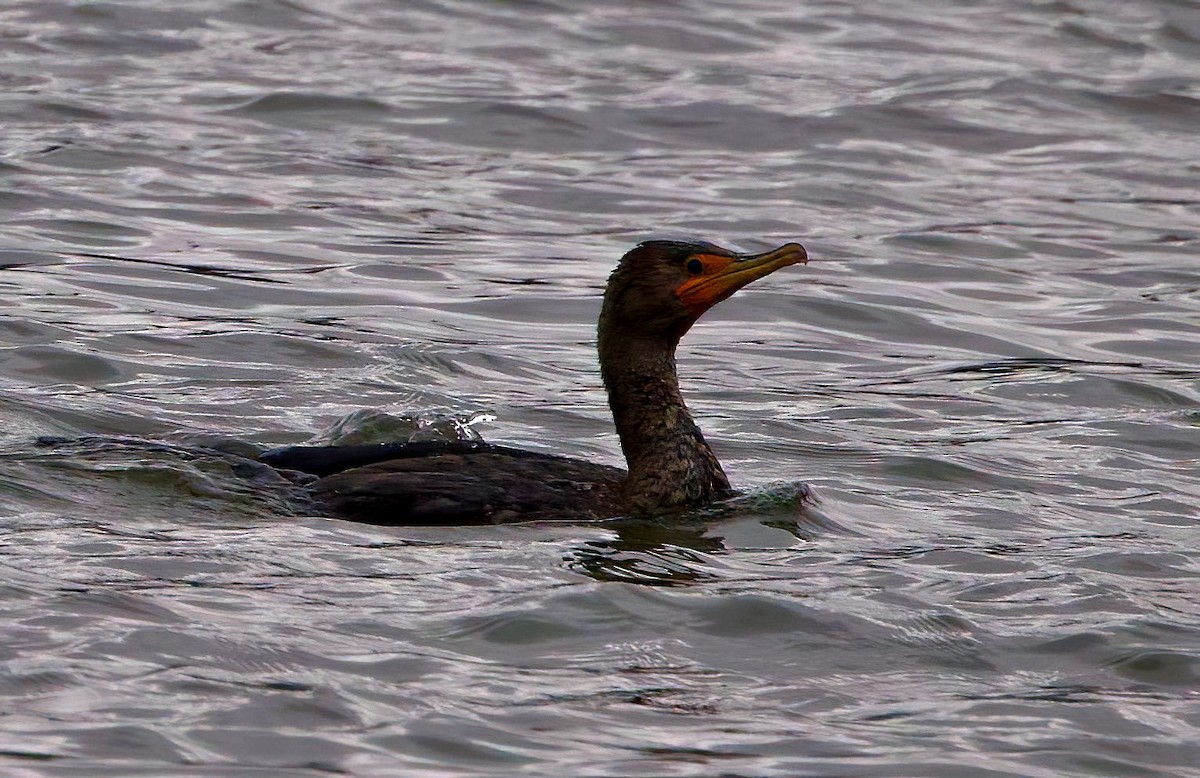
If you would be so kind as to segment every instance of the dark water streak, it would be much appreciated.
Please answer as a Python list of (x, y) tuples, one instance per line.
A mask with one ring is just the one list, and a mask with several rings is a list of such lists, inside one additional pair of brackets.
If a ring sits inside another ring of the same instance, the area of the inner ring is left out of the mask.
[[(0, 772), (21, 776), (237, 775), (1190, 775), (1200, 761), (1200, 387), (1200, 5), (1186, 0), (977, 3), (637, 3), (588, 7), (556, 2), (22, 2), (0, 8)], [(494, 441), (618, 462), (592, 350), (598, 292), (617, 255), (647, 236), (698, 236), (750, 250), (799, 238), (815, 260), (722, 306), (688, 337), (679, 356), (688, 399), (734, 480), (751, 492), (732, 512), (690, 522), (388, 530), (307, 517), (292, 485), (232, 455), (321, 436), (461, 435), (465, 422)], [(821, 512), (796, 514), (798, 478), (823, 495)]]

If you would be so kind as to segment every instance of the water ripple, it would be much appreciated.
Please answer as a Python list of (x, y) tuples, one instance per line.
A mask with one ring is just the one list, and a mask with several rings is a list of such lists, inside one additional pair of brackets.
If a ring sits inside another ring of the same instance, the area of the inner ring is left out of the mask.
[[(4, 768), (22, 775), (612, 774), (617, 775), (1182, 775), (1194, 769), (1200, 633), (1196, 578), (1200, 198), (1195, 195), (1200, 23), (1190, 3), (843, 4), (770, 2), (585, 6), (551, 0), (483, 5), (455, 2), (90, 4), (18, 0), (0, 9), (0, 222), (0, 595)], [(411, 529), (361, 527), (307, 516), (302, 488), (245, 459), (264, 446), (347, 437), (460, 434), (463, 419), (487, 439), (620, 463), (592, 350), (598, 293), (617, 255), (648, 236), (699, 236), (749, 250), (801, 239), (814, 261), (720, 307), (687, 336), (678, 356), (688, 402), (745, 498), (694, 522)]]

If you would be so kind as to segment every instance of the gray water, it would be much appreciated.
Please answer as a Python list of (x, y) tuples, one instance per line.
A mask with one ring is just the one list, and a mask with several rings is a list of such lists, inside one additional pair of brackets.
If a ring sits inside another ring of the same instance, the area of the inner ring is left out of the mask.
[[(1200, 4), (1183, 0), (840, 3), (294, 0), (90, 2), (11, 0), (0, 11), (0, 773), (13, 776), (1186, 776), (1200, 761)], [(438, 435), (467, 420), (489, 440), (621, 464), (592, 351), (599, 291), (618, 256), (650, 236), (703, 238), (746, 251), (799, 239), (814, 259), (759, 282), (704, 318), (679, 351), (686, 395), (733, 481), (757, 497), (734, 514), (680, 526), (559, 524), (437, 529), (376, 528), (304, 515), (286, 488), (204, 448), (255, 448), (328, 438), (327, 430)], [(823, 498), (819, 519), (796, 515), (786, 497), (802, 481)]]

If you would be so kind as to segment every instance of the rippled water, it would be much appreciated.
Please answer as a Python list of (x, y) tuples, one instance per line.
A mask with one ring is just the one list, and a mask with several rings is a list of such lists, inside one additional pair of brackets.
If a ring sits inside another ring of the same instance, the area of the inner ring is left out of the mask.
[[(955, 3), (727, 2), (100, 2), (13, 0), (0, 8), (0, 562), (0, 771), (17, 776), (585, 775), (1182, 776), (1200, 764), (1200, 4), (1181, 0)], [(298, 515), (288, 489), (205, 446), (236, 450), (308, 440), (352, 412), (373, 408), (418, 422), (491, 413), (476, 429), (491, 440), (619, 462), (591, 345), (599, 290), (619, 254), (647, 236), (696, 236), (750, 251), (798, 238), (815, 261), (774, 275), (705, 318), (680, 349), (685, 390), (733, 481), (757, 495), (736, 514), (675, 527), (644, 524), (390, 530)], [(786, 487), (803, 479), (823, 497), (823, 520), (790, 516)]]

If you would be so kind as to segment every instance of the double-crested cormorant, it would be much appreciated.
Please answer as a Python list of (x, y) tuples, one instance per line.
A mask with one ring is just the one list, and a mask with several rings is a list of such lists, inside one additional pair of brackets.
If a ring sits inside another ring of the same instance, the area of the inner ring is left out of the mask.
[(470, 441), (331, 447), (294, 447), (267, 452), (260, 458), (268, 464), (322, 476), (311, 487), (316, 503), (329, 515), (376, 524), (410, 525), (494, 523), (548, 519), (590, 519), (670, 513), (697, 508), (733, 494), (719, 462), (688, 412), (679, 388), (674, 355), (680, 339), (704, 312), (751, 282), (788, 265), (808, 262), (805, 248), (793, 242), (759, 255), (740, 255), (709, 243), (650, 240), (632, 249), (621, 260), (608, 281), (598, 325), (598, 351), (602, 376), (629, 472), (581, 460)]

